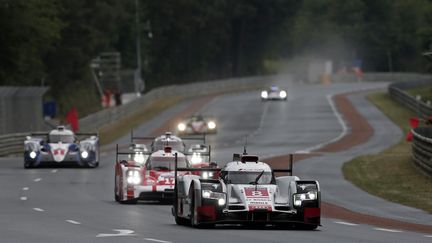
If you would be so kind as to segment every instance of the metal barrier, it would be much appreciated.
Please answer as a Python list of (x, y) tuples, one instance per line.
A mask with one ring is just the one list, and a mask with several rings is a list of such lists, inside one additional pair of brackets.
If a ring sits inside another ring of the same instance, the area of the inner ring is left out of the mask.
[(400, 103), (406, 106), (410, 109), (418, 113), (418, 116), (425, 118), (425, 117), (429, 117), (432, 113), (432, 106), (428, 105), (405, 92), (404, 89), (408, 89), (426, 85), (428, 84), (432, 84), (432, 80), (419, 80), (421, 81), (404, 82), (394, 83), (389, 85), (388, 90), (391, 97)]
[(412, 149), (412, 157), (415, 164), (419, 167), (425, 172), (431, 176), (432, 176), (432, 127), (420, 127), (418, 128), (412, 129), (413, 136)]
[(5, 156), (15, 154), (13, 155), (22, 154), (24, 150), (24, 143), (25, 137), (30, 134), (28, 133), (17, 133), (13, 134), (9, 134), (0, 136), (0, 157), (4, 157)]

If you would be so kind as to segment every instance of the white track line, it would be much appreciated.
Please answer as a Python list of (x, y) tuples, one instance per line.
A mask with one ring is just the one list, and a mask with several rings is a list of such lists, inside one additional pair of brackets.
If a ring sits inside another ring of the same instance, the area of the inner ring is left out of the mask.
[(404, 231), (392, 229), (380, 228), (374, 228), (374, 230), (387, 232), (396, 233), (400, 233)]
[(42, 178), (38, 178), (34, 179), (34, 182), (38, 182), (42, 180)]
[(424, 235), (424, 237), (432, 238), (432, 235)]
[(23, 187), (22, 190), (24, 191), (28, 191), (29, 189), (29, 187)]
[(46, 210), (39, 208), (33, 208), (34, 211), (43, 212)]
[(66, 222), (77, 225), (80, 225), (81, 223), (77, 221), (71, 220), (65, 220)]
[(55, 169), (54, 169), (50, 172), (53, 173), (55, 173), (59, 170)]
[(21, 199), (19, 200), (26, 201), (27, 199), (27, 197), (23, 196), (19, 198)]
[(342, 116), (337, 109), (335, 104), (333, 100), (333, 95), (327, 95), (326, 97), (328, 102), (331, 108), (333, 113), (337, 119), (339, 124), (341, 125), (342, 129), (341, 133), (336, 137), (332, 139), (322, 143), (313, 146), (302, 150), (296, 151), (296, 153), (309, 153), (312, 151), (318, 150), (326, 145), (333, 143), (341, 139), (347, 134), (348, 130), (348, 128)]
[(358, 224), (351, 223), (342, 221), (334, 221), (334, 223), (343, 225), (352, 226), (358, 226)]
[(144, 240), (156, 242), (163, 243), (173, 243), (171, 241), (167, 241), (161, 240), (150, 238), (144, 238)]

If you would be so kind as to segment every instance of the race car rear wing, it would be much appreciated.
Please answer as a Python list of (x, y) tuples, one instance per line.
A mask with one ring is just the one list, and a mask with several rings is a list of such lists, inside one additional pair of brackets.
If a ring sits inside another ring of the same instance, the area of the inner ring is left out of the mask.
[[(118, 162), (118, 156), (121, 155), (134, 155), (138, 153), (133, 151), (127, 152), (119, 152), (119, 146), (120, 145), (116, 144), (116, 160), (114, 161)], [(144, 151), (139, 153), (141, 153), (141, 154), (145, 155), (149, 155), (152, 153), (149, 151)]]

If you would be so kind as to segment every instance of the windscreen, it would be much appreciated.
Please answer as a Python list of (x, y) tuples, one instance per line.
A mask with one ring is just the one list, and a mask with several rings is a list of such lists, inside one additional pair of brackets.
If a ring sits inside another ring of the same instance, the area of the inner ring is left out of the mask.
[[(225, 179), (227, 183), (238, 184), (254, 184), (256, 179), (261, 173), (261, 171), (233, 171), (228, 173)], [(258, 184), (271, 184), (272, 180), (272, 173), (270, 172), (264, 172), (263, 174), (258, 181)]]
[[(174, 170), (175, 166), (175, 163), (174, 158), (170, 157), (151, 157), (147, 165), (148, 169), (155, 170)], [(178, 167), (180, 168), (184, 168), (188, 167), (188, 165), (185, 158), (183, 157), (178, 157)]]
[(60, 142), (65, 143), (74, 143), (75, 140), (73, 135), (64, 135), (54, 134), (50, 134), (49, 137), (49, 142), (52, 143), (56, 143)]

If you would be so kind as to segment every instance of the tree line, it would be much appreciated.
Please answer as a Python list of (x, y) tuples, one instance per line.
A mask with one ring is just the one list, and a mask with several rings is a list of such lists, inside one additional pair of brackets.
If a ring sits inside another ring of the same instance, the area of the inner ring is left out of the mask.
[[(89, 67), (89, 62), (101, 52), (116, 51), (121, 52), (123, 69), (136, 69), (136, 33), (141, 36), (142, 75), (146, 81), (147, 89), (168, 84), (229, 77), (262, 74), (269, 72), (264, 64), (266, 60), (284, 60), (303, 55), (330, 59), (341, 65), (354, 59), (361, 59), (365, 71), (426, 71), (427, 64), (420, 54), (429, 49), (432, 37), (432, 3), (428, 0), (349, 0), (220, 0), (216, 1), (196, 0), (138, 0), (138, 10), (135, 0), (0, 0), (0, 85), (47, 85), (51, 87), (50, 96), (60, 102), (61, 109), (67, 109), (74, 103), (88, 108), (90, 103), (99, 103)], [(139, 15), (140, 29), (136, 27), (136, 10)], [(78, 99), (75, 91), (81, 94)]]

